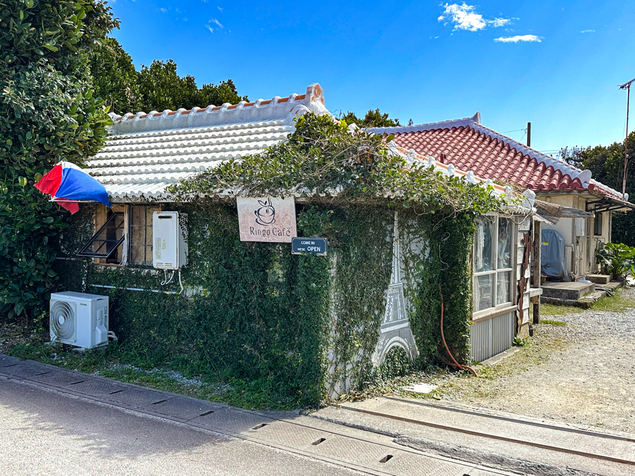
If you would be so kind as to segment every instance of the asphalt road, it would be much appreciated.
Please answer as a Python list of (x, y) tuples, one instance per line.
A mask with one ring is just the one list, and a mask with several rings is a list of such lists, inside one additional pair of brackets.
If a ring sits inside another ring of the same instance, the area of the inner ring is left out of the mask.
[(168, 421), (124, 411), (119, 408), (95, 403), (16, 381), (0, 378), (0, 475), (61, 475), (65, 476), (94, 475), (301, 475), (343, 475), (366, 474), (255, 443), (196, 430)]

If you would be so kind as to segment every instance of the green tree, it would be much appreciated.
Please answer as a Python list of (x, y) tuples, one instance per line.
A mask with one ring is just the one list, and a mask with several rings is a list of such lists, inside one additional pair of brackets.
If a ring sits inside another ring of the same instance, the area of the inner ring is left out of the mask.
[(143, 96), (140, 90), (137, 72), (130, 56), (114, 38), (107, 38), (102, 42), (96, 44), (91, 55), (90, 66), (96, 96), (104, 99), (106, 105), (114, 112), (118, 114), (123, 114), (127, 112), (134, 112), (143, 110)]
[(211, 104), (218, 105), (225, 103), (236, 104), (242, 100), (247, 100), (247, 96), (240, 96), (232, 80), (222, 81), (218, 85), (206, 84), (198, 88), (194, 77), (190, 75), (182, 77), (177, 74), (177, 63), (170, 59), (164, 62), (156, 60), (149, 66), (142, 66), (140, 71), (136, 71), (131, 57), (113, 37), (94, 47), (91, 59), (91, 72), (94, 78), (95, 94), (103, 99), (114, 113), (123, 114), (129, 112), (175, 110), (179, 108), (205, 107)]
[(143, 96), (143, 103), (142, 110), (148, 112), (152, 110), (161, 111), (168, 109), (175, 110), (181, 107), (187, 107), (186, 103), (194, 99), (197, 90), (194, 78), (189, 75), (182, 79), (177, 73), (177, 64), (171, 59), (165, 62), (155, 60), (149, 67), (143, 66), (142, 67), (138, 77), (139, 86)]
[[(594, 179), (620, 192), (622, 191), (622, 184), (624, 169), (624, 144), (617, 142), (607, 146), (599, 146), (583, 148), (575, 147), (571, 149), (562, 149), (560, 154), (561, 158), (577, 167), (590, 170)], [(627, 213), (618, 213), (614, 215), (612, 230), (612, 242), (617, 243), (623, 243), (630, 246), (635, 246), (635, 210)], [(635, 131), (628, 135), (628, 151), (629, 161), (627, 170), (626, 191), (629, 195), (629, 201), (633, 202), (635, 198)]]
[(390, 119), (388, 113), (381, 113), (379, 109), (369, 110), (366, 114), (363, 119), (358, 118), (353, 112), (348, 112), (339, 118), (349, 124), (353, 124), (353, 123), (362, 128), (383, 127), (393, 127), (401, 125), (398, 119)]
[(211, 84), (205, 84), (199, 89), (197, 99), (199, 107), (204, 107), (208, 105), (221, 105), (225, 103), (236, 104), (242, 100), (248, 101), (248, 97), (239, 95), (234, 83), (230, 78), (226, 81), (223, 81), (217, 85)]
[(168, 109), (175, 110), (179, 108), (205, 107), (211, 104), (218, 105), (225, 103), (236, 104), (242, 100), (247, 100), (246, 96), (240, 97), (232, 80), (223, 81), (217, 86), (213, 84), (205, 84), (199, 89), (193, 76), (189, 75), (182, 77), (178, 76), (176, 63), (171, 59), (165, 62), (155, 60), (149, 67), (143, 66), (138, 74), (138, 80), (141, 97), (141, 110), (148, 112), (152, 110), (161, 111)]
[(52, 268), (58, 249), (57, 237), (64, 226), (64, 217), (51, 202), (31, 185), (61, 159), (77, 163), (96, 152), (104, 141), (109, 120), (103, 102), (93, 97), (88, 68), (88, 60), (91, 49), (100, 43), (116, 24), (107, 6), (99, 0), (49, 0), (45, 2), (30, 0), (16, 0), (0, 3), (0, 135), (0, 270), (0, 310), (14, 314), (32, 313), (43, 306), (45, 297), (56, 285), (57, 277)]

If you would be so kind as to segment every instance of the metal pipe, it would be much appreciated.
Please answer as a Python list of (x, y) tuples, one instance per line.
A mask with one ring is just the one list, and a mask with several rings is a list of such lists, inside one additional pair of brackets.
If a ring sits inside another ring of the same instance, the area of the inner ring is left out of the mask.
[(174, 291), (166, 291), (150, 289), (137, 288), (123, 287), (118, 287), (109, 285), (89, 284), (88, 286), (103, 288), (110, 289), (122, 289), (132, 291), (141, 291), (158, 293), (167, 294), (180, 294)]

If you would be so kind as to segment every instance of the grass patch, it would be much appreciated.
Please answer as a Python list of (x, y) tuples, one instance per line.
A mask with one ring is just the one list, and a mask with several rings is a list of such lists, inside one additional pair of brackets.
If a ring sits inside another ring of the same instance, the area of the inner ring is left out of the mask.
[(592, 307), (593, 310), (597, 310), (613, 312), (623, 312), (629, 309), (635, 308), (635, 299), (631, 296), (626, 296), (622, 289), (616, 289), (614, 296), (610, 297), (609, 296), (602, 298), (595, 303)]
[(546, 324), (556, 326), (565, 326), (568, 324), (567, 323), (562, 321), (545, 319), (541, 319), (540, 322), (542, 324)]
[[(572, 306), (557, 305), (545, 303), (541, 303), (540, 307), (540, 311), (541, 315), (551, 315), (549, 316), (566, 315), (576, 313), (580, 313), (585, 311), (585, 309), (580, 308)], [(543, 321), (541, 318), (541, 322)]]
[(490, 366), (478, 365), (474, 366), (480, 377), (476, 378), (470, 374), (462, 375), (458, 378), (454, 377), (444, 379), (433, 393), (435, 398), (446, 399), (454, 401), (473, 402), (481, 401), (487, 406), (486, 402), (501, 391), (501, 386), (497, 385), (498, 380), (519, 374), (529, 369), (543, 364), (549, 361), (552, 354), (567, 347), (569, 343), (559, 337), (549, 334), (542, 334), (539, 329), (534, 336), (528, 340), (528, 344), (521, 347), (519, 351), (496, 364)]
[[(625, 294), (623, 288), (616, 288), (613, 296), (608, 296), (600, 299), (591, 306), (590, 310), (598, 311), (617, 312), (623, 312), (629, 309), (635, 308), (635, 297)], [(545, 303), (541, 303), (541, 315), (556, 316), (585, 312), (590, 309), (585, 309), (572, 306), (557, 305)], [(530, 314), (532, 314), (532, 306), (530, 306)], [(540, 322), (545, 322), (542, 318)]]
[(292, 410), (296, 408), (295, 401), (284, 395), (282, 389), (272, 388), (272, 381), (264, 377), (254, 381), (247, 381), (233, 378), (228, 380), (221, 375), (210, 372), (200, 372), (200, 368), (193, 369), (184, 367), (182, 362), (175, 362), (174, 368), (157, 368), (141, 354), (116, 342), (111, 343), (108, 347), (79, 352), (66, 345), (51, 345), (36, 341), (16, 345), (8, 353), (13, 356), (53, 365), (64, 368), (102, 376), (123, 382), (135, 384), (170, 392), (253, 410)]

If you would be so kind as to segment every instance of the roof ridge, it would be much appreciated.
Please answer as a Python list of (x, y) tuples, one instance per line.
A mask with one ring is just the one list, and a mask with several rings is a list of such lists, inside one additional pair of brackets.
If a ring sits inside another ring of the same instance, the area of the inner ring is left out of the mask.
[(129, 112), (123, 115), (109, 114), (114, 124), (110, 127), (113, 133), (145, 132), (168, 129), (206, 127), (217, 125), (226, 125), (246, 122), (284, 120), (288, 123), (297, 113), (312, 111), (320, 113), (329, 113), (324, 104), (323, 88), (317, 83), (313, 83), (307, 87), (306, 93), (301, 95), (295, 93), (283, 98), (276, 96), (267, 100), (260, 99), (251, 102), (241, 101), (237, 104), (225, 103), (221, 106), (209, 105), (205, 108), (197, 107), (190, 109), (180, 108), (175, 111), (167, 109), (161, 112), (154, 111), (133, 113)]
[(371, 128), (367, 129), (369, 132), (380, 133), (397, 133), (422, 132), (427, 130), (444, 129), (449, 129), (455, 127), (469, 127), (478, 132), (497, 140), (512, 149), (514, 149), (518, 152), (544, 163), (547, 167), (551, 166), (562, 173), (570, 176), (572, 180), (579, 178), (582, 185), (588, 184), (592, 177), (590, 170), (582, 170), (563, 161), (536, 150), (481, 124), (481, 117), (478, 111), (474, 116), (460, 119), (456, 119), (424, 124), (402, 127)]
[(365, 130), (376, 134), (385, 133), (389, 134), (394, 133), (421, 132), (427, 130), (451, 128), (454, 127), (468, 126), (474, 124), (480, 124), (481, 118), (480, 112), (476, 112), (473, 116), (463, 118), (427, 123), (404, 126), (386, 127), (366, 128)]
[(518, 152), (545, 164), (547, 167), (552, 166), (554, 170), (558, 170), (562, 173), (570, 176), (572, 181), (578, 177), (582, 185), (588, 184), (592, 177), (591, 171), (580, 169), (568, 163), (532, 148), (481, 124), (476, 124), (472, 126), (476, 130), (486, 134), (505, 143)]

